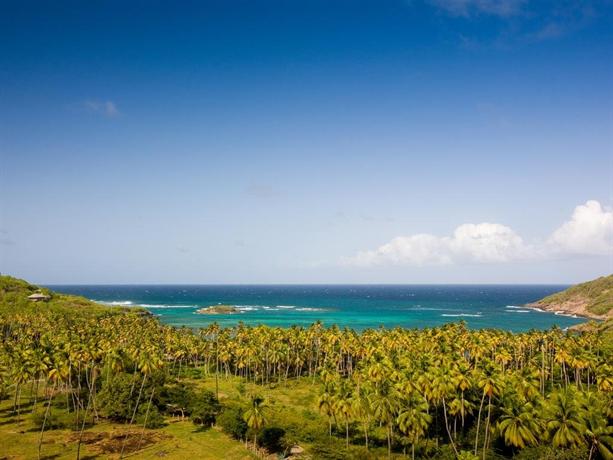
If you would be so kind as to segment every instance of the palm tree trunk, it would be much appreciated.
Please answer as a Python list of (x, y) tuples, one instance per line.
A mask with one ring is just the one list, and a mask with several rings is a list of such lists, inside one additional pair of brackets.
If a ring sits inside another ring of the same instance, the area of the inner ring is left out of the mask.
[(146, 427), (151, 404), (152, 403), (152, 399), (155, 391), (155, 388), (153, 388), (148, 403), (144, 421), (143, 427), (137, 448), (137, 452), (139, 450), (143, 439)]
[(16, 383), (15, 390), (13, 405), (13, 412), (14, 414), (17, 410), (17, 401), (20, 385)]
[(92, 396), (92, 392), (90, 387), (87, 404), (84, 413), (79, 435), (76, 458), (78, 460), (80, 459), (80, 449), (85, 425), (88, 411), (90, 406)]
[(449, 428), (448, 420), (447, 415), (445, 398), (442, 398), (444, 414), (445, 424), (446, 430), (450, 440), (451, 444), (452, 447), (457, 458), (458, 452), (455, 445), (454, 441)]
[(51, 401), (53, 394), (55, 390), (56, 384), (54, 383), (52, 390), (49, 394), (47, 405), (41, 429), (41, 431), (38, 444), (38, 459), (40, 460), (41, 456), (41, 450), (44, 431), (51, 403)]
[(485, 392), (484, 392), (481, 400), (480, 407), (478, 413), (477, 424), (475, 440), (474, 454), (475, 456), (477, 455), (478, 443), (479, 433), (481, 414), (485, 398)]
[[(132, 425), (135, 418), (138, 407), (142, 393), (144, 385), (146, 380), (147, 374), (143, 374), (143, 379), (140, 388), (135, 407), (129, 424), (129, 428)], [(129, 435), (129, 433), (126, 433), (126, 435), (123, 441), (122, 445), (122, 449), (120, 455), (120, 460), (121, 458), (122, 460), (125, 447), (125, 445)]]
[(485, 436), (484, 444), (483, 449), (483, 460), (485, 460), (486, 455), (486, 451), (488, 443), (489, 433), (490, 420), (491, 416), (491, 396), (489, 396), (488, 399), (488, 412), (487, 419), (484, 436)]
[(345, 421), (346, 435), (346, 447), (348, 450), (349, 446), (349, 431), (348, 424), (348, 420), (346, 417)]

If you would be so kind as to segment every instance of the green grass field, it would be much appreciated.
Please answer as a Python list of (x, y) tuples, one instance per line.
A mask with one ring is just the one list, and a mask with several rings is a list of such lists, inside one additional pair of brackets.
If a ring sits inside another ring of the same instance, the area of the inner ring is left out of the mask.
[[(245, 444), (230, 437), (216, 427), (203, 429), (190, 421), (167, 417), (164, 428), (143, 430), (138, 425), (128, 430), (125, 425), (101, 421), (94, 426), (85, 429), (80, 453), (81, 459), (118, 459), (123, 440), (122, 435), (130, 431), (124, 457), (134, 459), (157, 459), (182, 460), (187, 458), (240, 460), (258, 458)], [(221, 403), (244, 402), (253, 393), (265, 396), (267, 403), (267, 426), (283, 426), (290, 437), (300, 438), (299, 445), (309, 453), (311, 446), (310, 440), (327, 439), (327, 419), (318, 413), (316, 404), (318, 383), (306, 377), (279, 384), (273, 383), (267, 386), (257, 385), (238, 377), (219, 378), (219, 395)], [(20, 415), (13, 414), (13, 400), (9, 399), (0, 402), (0, 440), (2, 444), (0, 459), (37, 459), (40, 430), (35, 428), (32, 418), (32, 407), (29, 393), (24, 389)], [(72, 429), (49, 429), (44, 432), (41, 459), (76, 459), (78, 432)], [(203, 389), (215, 391), (215, 379), (210, 378), (185, 379)], [(385, 450), (372, 447), (371, 458), (385, 457)], [(146, 434), (138, 450), (133, 447), (139, 443), (142, 433)], [(39, 399), (38, 408), (42, 408), (43, 404)]]
[[(211, 459), (234, 459), (238, 460), (256, 458), (244, 444), (229, 437), (215, 427), (203, 430), (188, 420), (183, 420), (168, 418), (166, 426), (160, 429), (146, 430), (144, 445), (150, 437), (154, 442), (124, 456), (135, 459), (159, 459), (180, 460), (188, 458)], [(31, 418), (31, 407), (28, 394), (23, 392), (21, 415), (13, 415), (13, 400), (5, 400), (0, 403), (0, 459), (36, 459), (38, 455), (39, 430), (35, 428)], [(118, 436), (126, 432), (125, 425), (101, 422), (84, 431), (81, 453), (81, 459), (116, 459), (121, 455), (111, 450), (120, 448), (122, 441)], [(44, 432), (41, 459), (76, 459), (78, 432), (71, 429), (51, 429)], [(139, 441), (142, 431), (141, 427), (135, 427), (130, 430), (133, 434), (129, 439), (128, 446)], [(223, 381), (221, 386), (227, 391), (231, 391), (232, 383)]]

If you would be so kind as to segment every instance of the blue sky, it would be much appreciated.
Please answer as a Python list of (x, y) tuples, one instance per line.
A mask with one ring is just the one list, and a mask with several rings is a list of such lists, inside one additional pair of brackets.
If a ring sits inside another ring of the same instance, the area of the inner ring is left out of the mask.
[(569, 283), (613, 272), (613, 63), (613, 2), (537, 2), (526, 0), (285, 1), (162, 2), (5, 2), (0, 23), (0, 271), (43, 283), (346, 283), (402, 283), (495, 282)]

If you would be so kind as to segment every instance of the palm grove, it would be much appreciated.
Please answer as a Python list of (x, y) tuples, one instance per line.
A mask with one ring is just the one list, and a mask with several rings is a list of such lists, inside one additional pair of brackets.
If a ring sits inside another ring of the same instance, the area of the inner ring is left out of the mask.
[[(80, 444), (85, 430), (101, 420), (110, 420), (143, 432), (162, 426), (169, 417), (188, 417), (201, 426), (215, 425), (248, 444), (283, 453), (296, 443), (306, 446), (305, 455), (315, 458), (371, 458), (402, 456), (417, 458), (590, 458), (612, 458), (613, 374), (610, 332), (596, 329), (573, 334), (556, 329), (515, 334), (498, 330), (469, 330), (461, 323), (423, 330), (389, 329), (358, 331), (314, 324), (308, 328), (239, 327), (223, 329), (215, 324), (200, 330), (164, 326), (151, 316), (98, 306), (78, 297), (55, 294), (47, 305), (31, 305), (26, 294), (37, 288), (9, 277), (0, 277), (0, 397), (12, 400), (12, 410), (20, 416), (32, 418), (40, 430), (38, 450), (41, 455), (45, 431), (67, 425), (76, 433), (74, 442)], [(303, 425), (284, 424), (257, 389), (272, 389), (298, 381), (316, 395)], [(226, 400), (219, 390), (220, 383), (230, 380), (255, 388), (238, 400)], [(138, 431), (128, 449), (139, 447)], [(203, 382), (211, 383), (210, 390), (203, 389)]]

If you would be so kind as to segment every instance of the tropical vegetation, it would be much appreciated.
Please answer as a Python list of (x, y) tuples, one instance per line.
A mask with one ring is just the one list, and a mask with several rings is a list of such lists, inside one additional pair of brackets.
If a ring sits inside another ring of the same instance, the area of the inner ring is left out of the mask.
[(613, 275), (608, 275), (586, 282), (575, 285), (563, 291), (548, 296), (532, 305), (545, 309), (564, 310), (571, 310), (576, 313), (586, 316), (591, 316), (605, 318), (611, 318), (613, 314)]
[[(44, 291), (52, 298), (47, 302), (29, 302), (27, 296), (39, 288), (9, 277), (0, 277), (0, 398), (15, 418), (29, 418), (38, 432), (37, 455), (45, 456), (45, 437), (51, 429), (71, 429), (76, 458), (81, 458), (81, 446), (98, 424), (113, 423), (124, 433), (111, 457), (138, 456), (150, 433), (173, 420), (192, 420), (198, 433), (217, 428), (244, 443), (246, 456), (262, 456), (269, 453), (317, 458), (458, 458), (465, 459), (524, 458), (613, 458), (613, 343), (610, 332), (594, 329), (579, 332), (556, 329), (515, 334), (499, 330), (469, 330), (463, 322), (428, 329), (372, 329), (361, 332), (316, 323), (308, 327), (275, 328), (267, 326), (222, 328), (215, 323), (198, 330), (166, 326), (140, 310), (107, 308), (79, 298)], [(293, 395), (281, 406), (273, 400), (287, 388)], [(230, 396), (229, 382), (236, 388)]]

